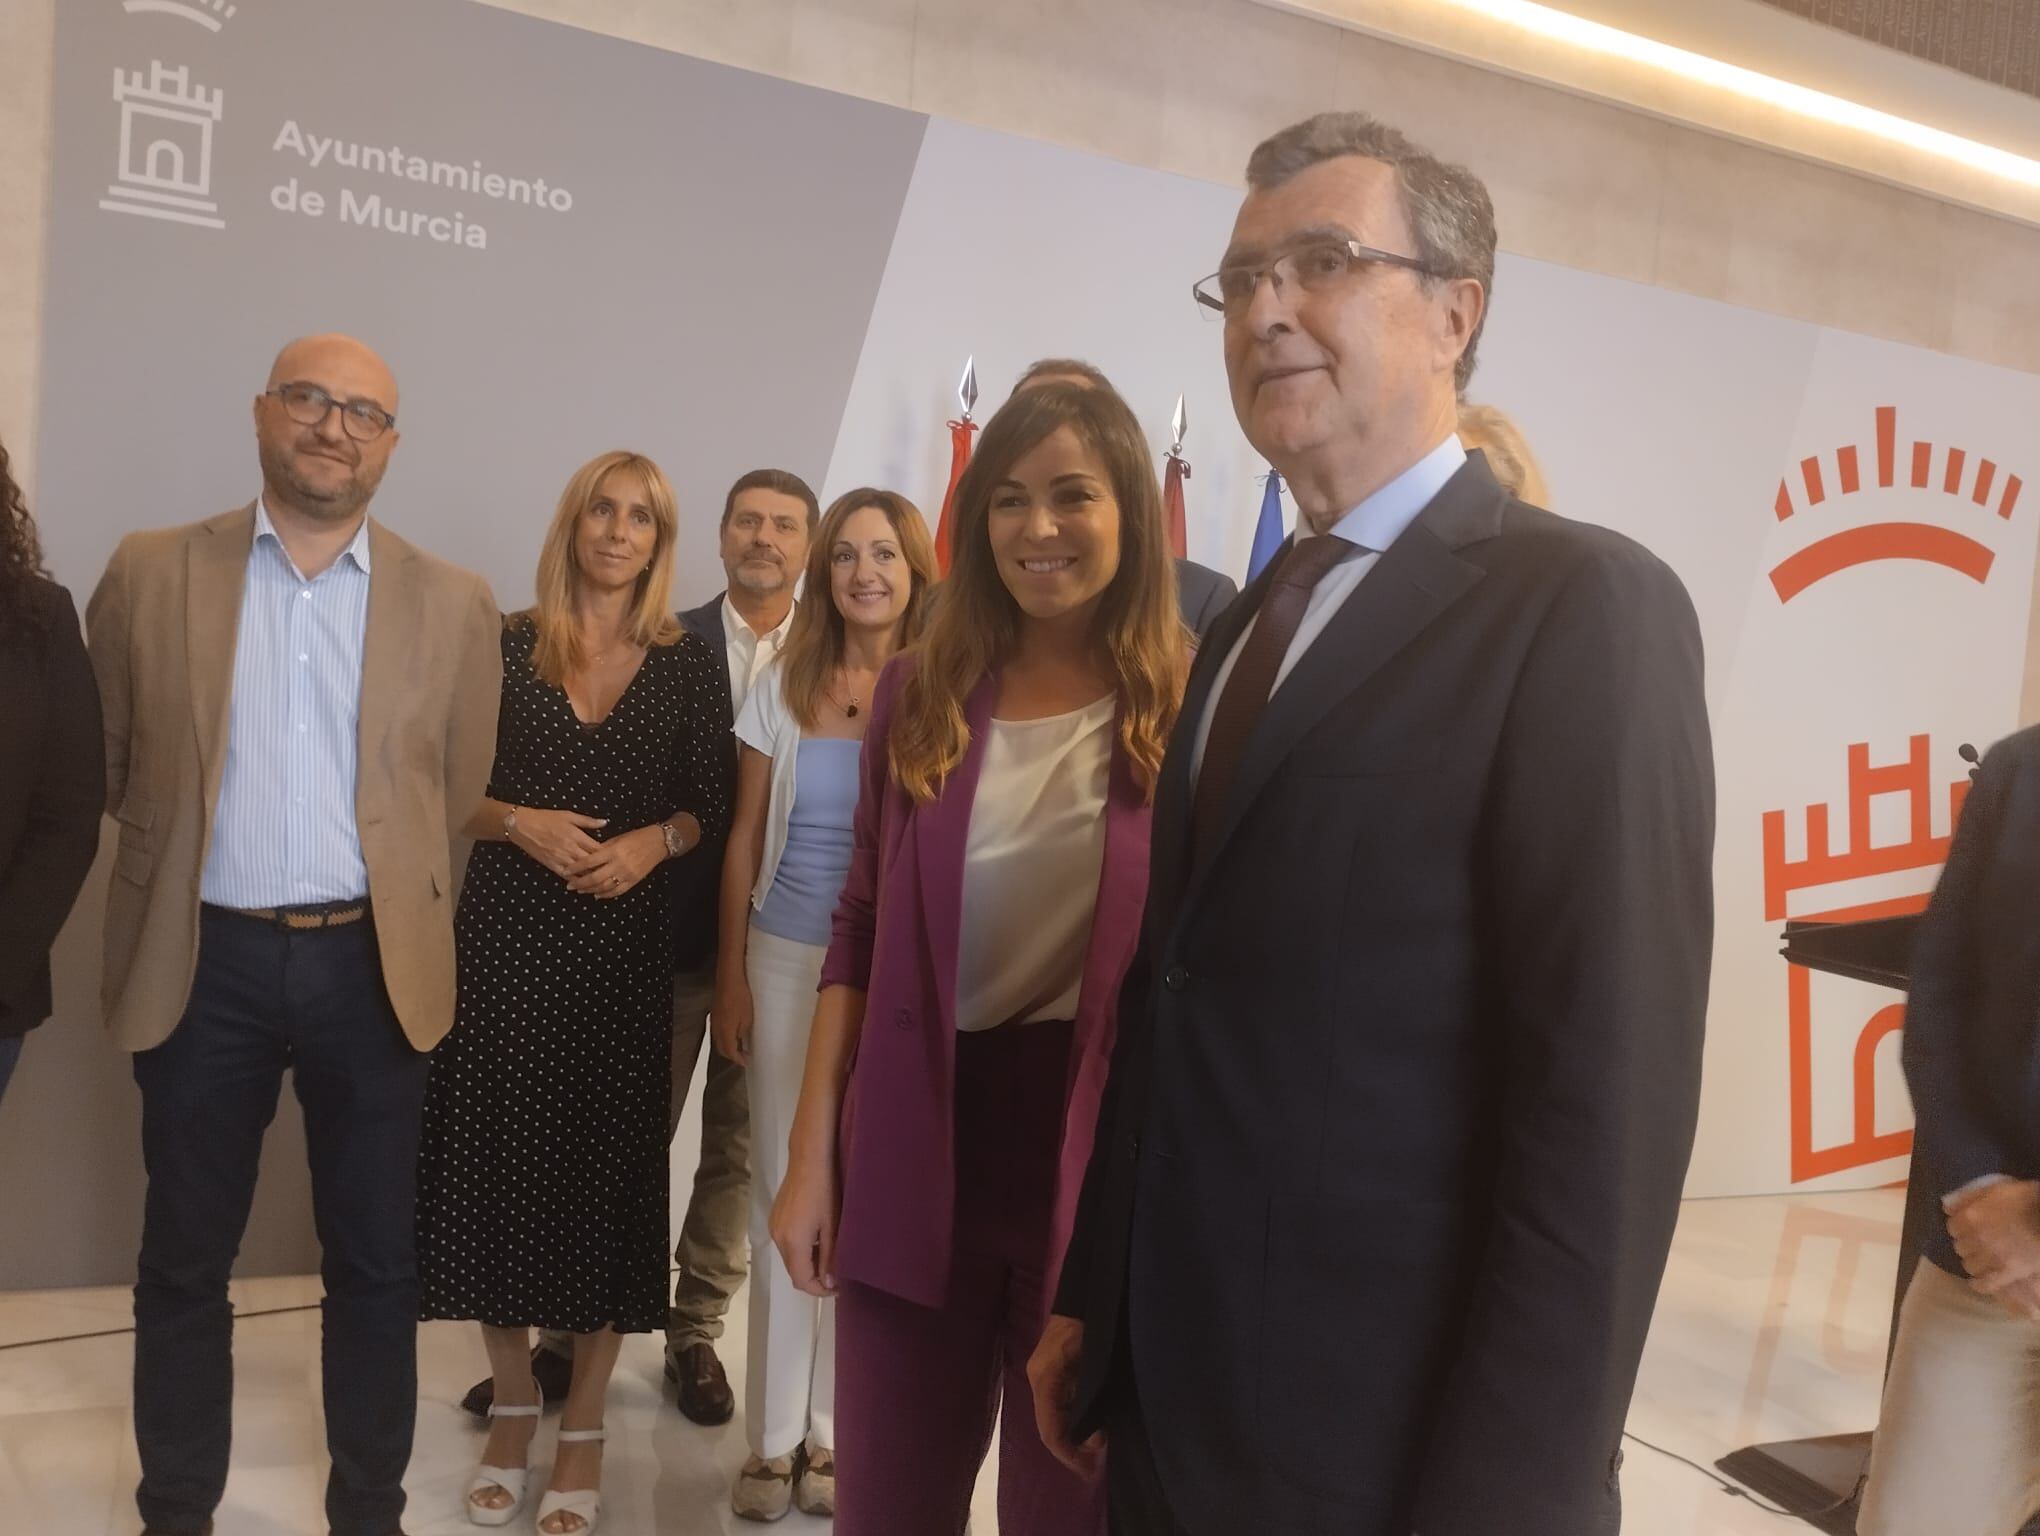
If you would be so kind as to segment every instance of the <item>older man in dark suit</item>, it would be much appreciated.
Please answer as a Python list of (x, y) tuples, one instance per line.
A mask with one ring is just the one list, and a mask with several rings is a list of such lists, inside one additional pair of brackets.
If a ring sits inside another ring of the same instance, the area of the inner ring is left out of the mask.
[(1515, 501), (1453, 432), (1493, 278), (1493, 212), (1480, 181), (1361, 114), (1326, 114), (1258, 147), (1230, 249), (1196, 296), (1220, 313), (1234, 404), (1247, 436), (1289, 482), (1300, 510), (1299, 536), (1215, 626), (1199, 656), (1157, 793), (1144, 950), (1127, 978), (1113, 1074), (1056, 1310), (1033, 1366), (1044, 1436), (1076, 1461), (1108, 1455), (1115, 1530), (1200, 1536), (1607, 1536), (1619, 1527), (1619, 1439), (1673, 1229), (1696, 1118), (1711, 935), (1712, 776), (1698, 626), (1680, 581), (1634, 542)]

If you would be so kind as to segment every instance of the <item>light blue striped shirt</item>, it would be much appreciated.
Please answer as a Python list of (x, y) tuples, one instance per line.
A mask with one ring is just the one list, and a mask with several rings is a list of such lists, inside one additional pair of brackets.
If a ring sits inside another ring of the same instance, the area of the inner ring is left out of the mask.
[(360, 899), (368, 893), (368, 880), (356, 822), (359, 709), (370, 577), (369, 533), (365, 517), (355, 539), (329, 568), (309, 581), (297, 570), (258, 499), (237, 630), (226, 759), (215, 821), (202, 875), (201, 899), (217, 906), (258, 909)]

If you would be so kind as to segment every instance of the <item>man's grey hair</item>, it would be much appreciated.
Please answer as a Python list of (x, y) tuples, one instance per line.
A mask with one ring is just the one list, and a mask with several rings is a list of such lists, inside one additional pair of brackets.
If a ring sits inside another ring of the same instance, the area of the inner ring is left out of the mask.
[[(1250, 189), (1260, 191), (1277, 187), (1314, 165), (1343, 156), (1358, 156), (1382, 162), (1395, 170), (1402, 203), (1416, 243), (1415, 255), (1428, 270), (1427, 286), (1439, 280), (1472, 279), (1480, 283), (1484, 296), (1492, 296), (1496, 245), (1493, 205), (1484, 183), (1467, 168), (1438, 159), (1395, 128), (1359, 111), (1322, 113), (1274, 134), (1252, 152), (1245, 175)], [(1456, 387), (1462, 396), (1475, 368), (1477, 346), (1485, 323), (1485, 308), (1456, 367)]]

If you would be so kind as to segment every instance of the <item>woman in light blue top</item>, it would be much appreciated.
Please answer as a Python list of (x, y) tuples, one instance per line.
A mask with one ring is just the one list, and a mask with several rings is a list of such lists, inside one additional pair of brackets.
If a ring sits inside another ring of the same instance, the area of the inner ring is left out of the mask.
[(810, 545), (805, 592), (779, 659), (760, 676), (735, 724), (741, 748), (737, 802), (723, 874), (717, 989), (711, 1018), (717, 1050), (746, 1068), (751, 1118), (751, 1240), (754, 1259), (745, 1414), (751, 1456), (732, 1490), (734, 1512), (753, 1520), (776, 1520), (795, 1502), (809, 1514), (833, 1514), (833, 1303), (797, 1291), (768, 1235), (768, 1216), (784, 1175), (791, 1124), (799, 1094), (816, 994), (836, 901), (849, 866), (861, 746), (873, 684), (889, 657), (918, 634), (937, 570), (932, 540), (918, 509), (894, 492), (861, 488), (834, 501)]

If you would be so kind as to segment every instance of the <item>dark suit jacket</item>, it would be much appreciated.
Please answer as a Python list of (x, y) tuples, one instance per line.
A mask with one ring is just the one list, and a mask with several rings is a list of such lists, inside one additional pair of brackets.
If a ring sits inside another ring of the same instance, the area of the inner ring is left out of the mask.
[(1201, 642), (1217, 619), (1238, 596), (1238, 588), (1228, 576), (1186, 559), (1175, 561), (1180, 611), (1184, 622)]
[(1197, 1536), (1601, 1536), (1618, 1528), (1618, 1442), (1673, 1230), (1696, 1119), (1711, 940), (1712, 771), (1698, 627), (1681, 583), (1630, 540), (1511, 501), (1476, 456), (1388, 550), (1277, 691), (1246, 747), (1214, 845), (1190, 862), (1191, 746), (1218, 668), (1262, 598), (1266, 575), (1222, 619), (1199, 656), (1158, 790), (1144, 947), (1127, 980), (1112, 1078), (1056, 1310), (1087, 1324), (1078, 1422), (1099, 1424), (1130, 1357), (1153, 1450), (1182, 1525)]
[[(1917, 1115), (1913, 1179), (1928, 1181), (1935, 1200), (1989, 1173), (2040, 1179), (2040, 726), (2004, 739), (1986, 755), (1972, 788), (1946, 864), (1915, 941), (1902, 1056)], [(1924, 1255), (1956, 1277), (1966, 1274), (1943, 1222), (1927, 1222)]]
[[(727, 844), (727, 830), (709, 838), (705, 832), (703, 844), (673, 866), (669, 888), (675, 969), (682, 972), (698, 971), (714, 963), (717, 944), (721, 872)], [(677, 613), (682, 627), (708, 644), (724, 687), (720, 695), (723, 712), (717, 723), (730, 740), (729, 781), (723, 788), (723, 804), (735, 804), (736, 748), (729, 690), (728, 641), (722, 625), (721, 609), (723, 593), (698, 608)]]
[(39, 612), (39, 626), (13, 625), (0, 632), (0, 725), (7, 742), (0, 754), (0, 1038), (17, 1036), (45, 1021), (52, 1009), (48, 955), (94, 860), (105, 802), (106, 772), (99, 696), (69, 592), (40, 578), (29, 589)]

